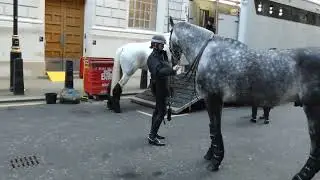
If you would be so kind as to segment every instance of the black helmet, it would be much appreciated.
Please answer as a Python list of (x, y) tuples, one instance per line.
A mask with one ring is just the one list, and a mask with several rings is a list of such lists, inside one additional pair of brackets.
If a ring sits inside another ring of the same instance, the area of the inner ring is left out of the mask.
[(155, 43), (166, 44), (166, 40), (164, 36), (162, 35), (154, 35), (152, 38), (151, 43)]

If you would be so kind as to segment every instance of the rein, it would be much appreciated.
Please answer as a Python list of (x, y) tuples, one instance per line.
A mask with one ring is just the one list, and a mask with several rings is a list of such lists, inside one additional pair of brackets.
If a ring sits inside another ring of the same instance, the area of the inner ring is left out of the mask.
[[(185, 79), (189, 74), (190, 72), (190, 75), (188, 79), (188, 82), (194, 74), (194, 86), (193, 95), (196, 96), (199, 101), (198, 95), (197, 97), (196, 86), (196, 73), (198, 65), (200, 61), (202, 55), (208, 44), (212, 39), (213, 41), (214, 35), (211, 35), (209, 39), (207, 39), (203, 46), (201, 48), (199, 52), (195, 58), (191, 66), (187, 72), (184, 76), (183, 79)], [(172, 54), (172, 57), (176, 58), (175, 53), (176, 52), (172, 50), (170, 45), (172, 32), (173, 32), (173, 30), (172, 28), (170, 32), (169, 45), (169, 49)], [(190, 98), (192, 99), (193, 96)], [(171, 98), (170, 99), (171, 101)]]
[(213, 36), (212, 36), (207, 40), (206, 41), (204, 45), (203, 45), (198, 54), (195, 58), (190, 68), (184, 77), (187, 77), (190, 72), (191, 72), (189, 79), (190, 79), (192, 74), (196, 73), (197, 68), (200, 61), (200, 59), (204, 51), (208, 44), (213, 38)]
[[(190, 77), (195, 77), (194, 78), (193, 93), (194, 97), (195, 95), (198, 101), (199, 99), (198, 95), (197, 97), (196, 86), (196, 73), (198, 65), (200, 61), (202, 55), (209, 42), (213, 39), (214, 36), (212, 34), (209, 39), (207, 39), (205, 43), (200, 50), (198, 54), (191, 65), (191, 66), (187, 72), (184, 76), (183, 78), (186, 78), (190, 72), (191, 72), (190, 76), (189, 75), (188, 81), (192, 78)], [(191, 98), (192, 99), (193, 95)]]

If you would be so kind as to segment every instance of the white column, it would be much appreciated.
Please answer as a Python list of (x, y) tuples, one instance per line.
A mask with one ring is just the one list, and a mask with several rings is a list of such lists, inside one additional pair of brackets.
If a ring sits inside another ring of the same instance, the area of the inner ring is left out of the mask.
[(84, 20), (84, 34), (86, 37), (84, 40), (83, 44), (84, 44), (83, 52), (83, 56), (91, 56), (92, 54), (92, 42), (91, 33), (91, 29), (94, 24), (95, 18), (96, 0), (87, 0), (85, 1)]
[(190, 21), (188, 20), (189, 8), (189, 0), (185, 0), (181, 3), (183, 3), (182, 6), (181, 18), (186, 21)]
[(166, 6), (168, 2), (165, 0), (158, 0), (157, 9), (156, 27), (156, 31), (161, 33), (165, 32), (164, 28), (165, 22), (165, 18), (167, 14), (166, 10)]
[(195, 12), (193, 12), (194, 8), (194, 1), (191, 1), (189, 0), (189, 4), (188, 7), (189, 5), (188, 10), (188, 22), (192, 24), (194, 24), (194, 19), (195, 17), (194, 16)]
[(241, 0), (240, 13), (239, 21), (238, 36), (238, 40), (243, 43), (246, 43), (246, 35), (248, 23), (248, 19), (250, 11), (250, 8), (249, 3), (254, 2), (251, 0)]

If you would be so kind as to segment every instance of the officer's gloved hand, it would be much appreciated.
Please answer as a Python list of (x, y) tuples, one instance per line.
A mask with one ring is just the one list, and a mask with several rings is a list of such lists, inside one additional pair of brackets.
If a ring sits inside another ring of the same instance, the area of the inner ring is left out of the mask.
[(182, 67), (179, 66), (177, 65), (173, 67), (174, 75), (176, 75), (178, 70)]
[(173, 70), (177, 71), (178, 70), (181, 68), (180, 66), (176, 65), (173, 67)]

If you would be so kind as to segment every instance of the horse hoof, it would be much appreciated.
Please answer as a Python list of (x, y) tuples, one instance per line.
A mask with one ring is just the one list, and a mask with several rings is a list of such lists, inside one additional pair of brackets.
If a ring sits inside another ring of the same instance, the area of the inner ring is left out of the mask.
[(218, 171), (220, 168), (220, 164), (218, 163), (212, 163), (214, 162), (210, 163), (207, 167), (208, 170), (214, 172)]
[(264, 123), (265, 124), (269, 124), (271, 122), (269, 120), (265, 120)]
[(252, 118), (249, 120), (253, 123), (256, 123), (257, 121), (257, 120)]

